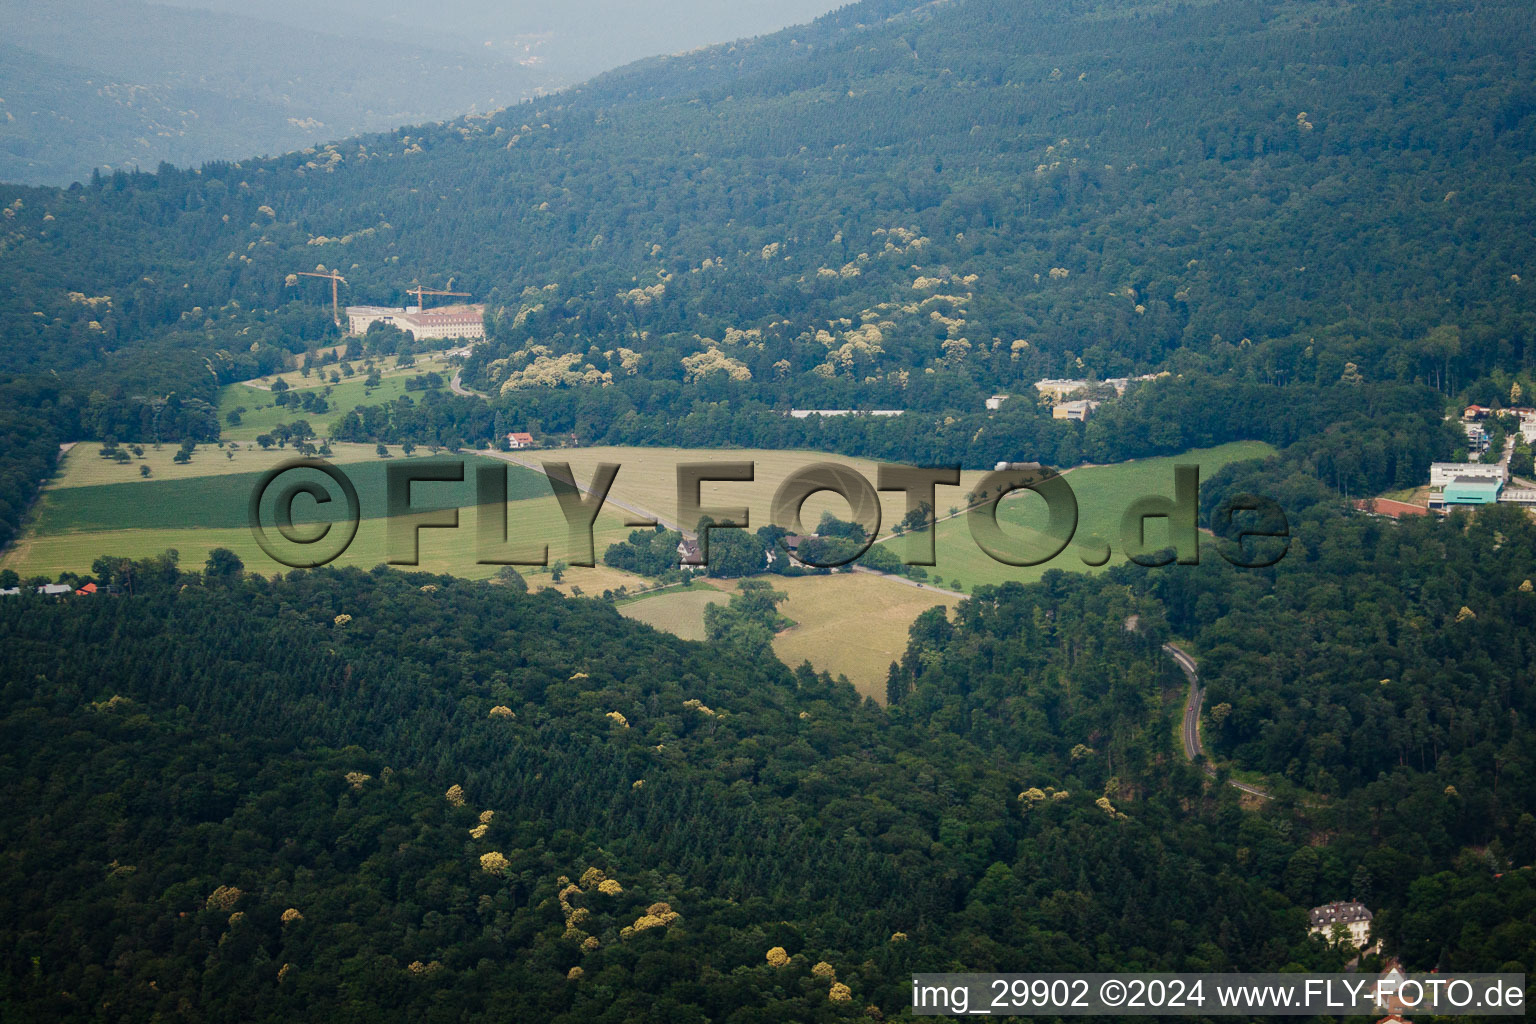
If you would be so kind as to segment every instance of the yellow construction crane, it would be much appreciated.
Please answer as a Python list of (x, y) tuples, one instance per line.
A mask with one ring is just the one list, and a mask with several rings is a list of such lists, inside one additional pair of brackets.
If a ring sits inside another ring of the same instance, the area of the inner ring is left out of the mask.
[(332, 286), (333, 308), (333, 317), (337, 326), (341, 327), (341, 321), (339, 313), (339, 305), (338, 284), (347, 284), (346, 279), (335, 270), (323, 272), (297, 272), (297, 276), (307, 276), (331, 280)]
[(423, 295), (468, 297), (472, 294), (452, 291), (426, 289), (418, 285), (417, 287), (407, 289), (405, 294), (415, 294), (418, 308), (424, 310)]

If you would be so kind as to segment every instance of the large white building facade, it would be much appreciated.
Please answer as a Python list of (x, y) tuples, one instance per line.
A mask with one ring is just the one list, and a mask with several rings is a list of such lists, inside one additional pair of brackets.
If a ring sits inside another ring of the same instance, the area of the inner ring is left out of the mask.
[(387, 323), (411, 335), (418, 340), (459, 339), (484, 339), (483, 305), (464, 305), (425, 310), (415, 307), (350, 306), (346, 309), (349, 334), (363, 335), (374, 323)]

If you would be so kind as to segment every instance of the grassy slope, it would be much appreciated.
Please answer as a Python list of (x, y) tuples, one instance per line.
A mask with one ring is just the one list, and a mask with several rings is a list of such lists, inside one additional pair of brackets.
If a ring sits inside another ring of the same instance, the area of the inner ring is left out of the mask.
[[(218, 414), (224, 438), (248, 441), (282, 423), (289, 423), (301, 419), (308, 420), (321, 436), (326, 435), (326, 426), (358, 405), (386, 403), (407, 394), (419, 399), (424, 392), (406, 392), (404, 383), (414, 375), (435, 371), (447, 381), (455, 371), (441, 354), (416, 356), (416, 365), (402, 369), (396, 366), (396, 356), (379, 359), (382, 382), (377, 388), (364, 387), (363, 360), (350, 361), (359, 373), (332, 386), (327, 398), (328, 410), (320, 414), (308, 413), (296, 406), (278, 407), (270, 386), (279, 377), (287, 382), (294, 393), (306, 390), (324, 391), (328, 383), (318, 372), (307, 378), (295, 371), (226, 386), (220, 392)], [(230, 425), (226, 416), (238, 407), (244, 407), (240, 425)], [(327, 366), (320, 371), (326, 374), (337, 367)]]
[[(47, 490), (34, 526), (0, 564), (28, 575), (87, 571), (93, 558), (105, 553), (143, 557), (176, 547), (187, 564), (200, 563), (215, 545), (233, 549), (257, 572), (285, 571), (262, 553), (245, 524), (245, 504), (258, 474), (293, 454), (242, 447), (231, 461), (215, 447), (202, 448), (188, 467), (171, 464), (172, 449), (145, 451), (154, 476), (142, 481), (136, 465), (121, 466), (98, 457), (96, 444), (81, 444), (66, 457), (61, 475)], [(817, 669), (845, 675), (866, 695), (882, 698), (886, 668), (905, 648), (908, 627), (918, 614), (936, 604), (955, 605), (960, 595), (862, 574), (772, 579), (775, 586), (791, 594), (783, 613), (798, 624), (775, 639), (775, 651), (790, 665), (808, 659)], [(597, 462), (621, 463), (612, 496), (668, 516), (676, 515), (675, 474), (679, 462), (756, 461), (755, 482), (710, 485), (704, 491), (704, 504), (747, 505), (755, 524), (767, 523), (772, 492), (793, 468), (819, 461), (840, 461), (874, 479), (874, 463), (811, 452), (790, 452), (596, 448), (540, 453), (571, 461), (584, 482)], [(1265, 455), (1267, 445), (1240, 442), (1177, 457), (1074, 470), (1067, 476), (1079, 502), (1078, 540), (1098, 533), (1119, 550), (1119, 521), (1128, 503), (1145, 494), (1171, 494), (1174, 464), (1194, 462), (1205, 479), (1232, 461)], [(458, 530), (424, 530), (420, 535), (422, 568), (474, 578), (489, 578), (499, 567), (477, 564), (472, 483), (418, 485), (417, 503), (461, 507)], [(1045, 566), (1017, 569), (993, 561), (972, 542), (964, 516), (939, 523), (935, 574), (965, 586), (1037, 579), (1048, 568), (1086, 571), (1074, 546)], [(347, 465), (366, 518), (340, 564), (371, 567), (387, 558), (385, 523), (371, 510), (383, 508), (384, 464), (369, 445), (337, 445), (335, 463)], [(550, 561), (566, 557), (564, 521), (541, 476), (509, 466), (509, 529), (517, 538), (550, 544)], [(703, 639), (703, 607), (726, 598), (720, 589), (672, 590), (621, 606), (623, 614), (689, 639)], [(570, 569), (557, 588), (567, 593), (645, 586), (642, 579), (600, 566)], [(1038, 500), (1027, 496), (1004, 501), (998, 517), (1010, 534), (1027, 539), (1040, 521)], [(595, 530), (596, 553), (627, 535), (626, 513), (604, 511)], [(962, 487), (939, 492), (941, 514), (983, 475), (967, 472)], [(840, 499), (808, 503), (805, 519), (813, 524), (822, 506), (846, 514)], [(883, 496), (887, 524), (901, 513), (899, 494)], [(549, 574), (524, 568), (531, 587), (554, 586)]]
[(647, 624), (685, 639), (705, 640), (704, 609), (710, 605), (727, 603), (729, 595), (700, 582), (687, 588), (675, 588), (656, 595), (622, 604), (618, 609), (625, 617)]

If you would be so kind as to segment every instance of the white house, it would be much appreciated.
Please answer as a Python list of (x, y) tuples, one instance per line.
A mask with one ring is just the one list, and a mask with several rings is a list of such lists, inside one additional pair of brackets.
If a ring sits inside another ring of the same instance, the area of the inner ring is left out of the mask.
[(998, 394), (990, 396), (985, 402), (985, 408), (989, 411), (997, 411), (1003, 402), (1012, 396), (1005, 394)]
[(1347, 940), (1358, 948), (1364, 948), (1369, 942), (1373, 914), (1359, 901), (1336, 901), (1311, 909), (1309, 934), (1320, 934), (1332, 942), (1336, 926), (1343, 926)]

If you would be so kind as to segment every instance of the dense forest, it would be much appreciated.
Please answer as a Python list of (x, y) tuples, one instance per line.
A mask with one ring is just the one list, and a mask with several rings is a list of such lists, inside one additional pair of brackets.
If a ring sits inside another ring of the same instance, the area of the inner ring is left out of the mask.
[[(1534, 955), (1532, 872), (1500, 870), (1535, 853), (1527, 692), (1470, 729), (1436, 725), (1439, 762), (1361, 749), (1366, 782), (1336, 767), (1339, 793), (1285, 792), (1253, 811), (1174, 752), (1181, 688), (1158, 644), (1184, 612), (1139, 570), (979, 591), (954, 621), (924, 615), (894, 680), (907, 683), (892, 711), (859, 700), (847, 684), (739, 651), (731, 631), (711, 646), (681, 641), (624, 620), (606, 603), (425, 575), (320, 570), (273, 580), (240, 577), (238, 562), (216, 555), (203, 572), (104, 558), (98, 568), (132, 595), (59, 604), (29, 597), (0, 604), (5, 835), (29, 839), (11, 850), (0, 939), (6, 1001), (27, 1019), (165, 1015), (193, 1020), (322, 1016), (724, 1020), (847, 1019), (900, 1010), (916, 965), (1008, 970), (1339, 968), (1343, 954), (1306, 935), (1305, 908), (1332, 895), (1360, 895), (1378, 909), (1378, 927), (1414, 968), (1525, 970)], [(1463, 660), (1532, 613), (1486, 607), (1453, 657)], [(1528, 558), (1536, 533), (1524, 520), (1499, 524)], [(1262, 661), (1282, 637), (1244, 655)]]

